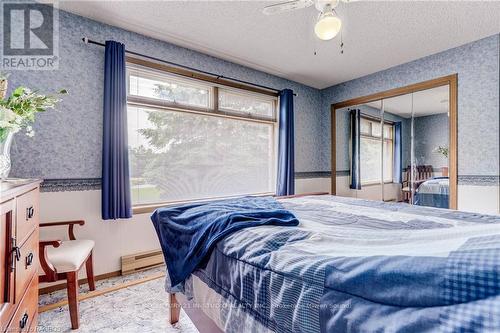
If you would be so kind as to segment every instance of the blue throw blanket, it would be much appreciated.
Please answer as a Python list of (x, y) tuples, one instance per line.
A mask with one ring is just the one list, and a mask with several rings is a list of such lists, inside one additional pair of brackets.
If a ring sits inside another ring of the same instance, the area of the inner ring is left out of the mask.
[(205, 203), (196, 203), (156, 209), (151, 218), (159, 238), (165, 258), (172, 288), (181, 283), (203, 262), (209, 254), (216, 242), (228, 235), (242, 229), (262, 225), (297, 226), (299, 221), (292, 213), (286, 210), (273, 197), (244, 197), (240, 198), (216, 201)]

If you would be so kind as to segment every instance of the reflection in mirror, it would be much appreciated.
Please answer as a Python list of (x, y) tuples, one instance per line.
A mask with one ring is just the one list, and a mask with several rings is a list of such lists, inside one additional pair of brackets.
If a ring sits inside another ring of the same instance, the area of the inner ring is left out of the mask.
[(447, 85), (336, 110), (336, 165), (337, 169), (336, 184), (336, 195), (367, 199), (400, 202), (417, 205), (445, 208), (449, 208), (449, 182), (448, 178), (449, 164), (448, 156), (449, 146), (449, 86)]
[(382, 133), (389, 135), (390, 131), (386, 127), (382, 128), (382, 101), (378, 101), (336, 110), (336, 130), (337, 172), (336, 183), (337, 195), (354, 197), (373, 200), (382, 200), (382, 173), (384, 169), (382, 165)]
[(384, 100), (384, 117), (392, 123), (392, 150), (385, 155), (384, 165), (391, 169), (392, 178), (391, 181), (385, 184), (385, 192), (388, 195), (383, 198), (387, 201), (394, 201), (411, 203), (411, 176), (409, 167), (411, 163), (411, 127), (412, 105), (412, 94), (407, 94)]
[(382, 101), (376, 101), (368, 104), (359, 105), (360, 113), (360, 137), (359, 141), (360, 149), (360, 177), (361, 187), (357, 192), (357, 197), (360, 198), (374, 200), (383, 200), (382, 185), (382, 174), (383, 170), (382, 163), (382, 135), (383, 131), (382, 124)]
[[(384, 118), (393, 120), (393, 183), (389, 186), (398, 186), (397, 201), (406, 202), (412, 204), (445, 208), (449, 207), (448, 155), (449, 139), (449, 85), (421, 91), (384, 100)], [(388, 153), (384, 158), (391, 158)], [(388, 165), (389, 161), (383, 164)]]
[(449, 160), (448, 156), (449, 150), (449, 85), (413, 93), (413, 158), (414, 192), (412, 197), (412, 201), (414, 205), (429, 206), (443, 208), (449, 208)]

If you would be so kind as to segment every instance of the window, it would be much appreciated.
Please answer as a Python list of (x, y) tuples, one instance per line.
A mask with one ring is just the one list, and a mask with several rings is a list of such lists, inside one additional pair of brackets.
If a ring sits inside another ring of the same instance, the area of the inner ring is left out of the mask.
[(128, 136), (132, 197), (133, 205), (139, 205), (218, 198), (251, 194), (275, 193), (277, 119), (276, 115), (277, 101), (276, 97), (247, 92), (174, 75), (128, 64), (127, 68), (128, 80)]
[(232, 111), (253, 117), (254, 116), (258, 116), (266, 118), (274, 118), (275, 106), (274, 100), (258, 98), (258, 96), (250, 95), (247, 93), (240, 93), (223, 89), (219, 89), (219, 109)]
[[(361, 117), (360, 122), (360, 158), (361, 162), (360, 169), (361, 179), (362, 185), (376, 184), (380, 184), (382, 157), (382, 151), (381, 140), (382, 128), (380, 120), (373, 119), (365, 117)], [(383, 130), (383, 150), (384, 172), (384, 182), (392, 182), (393, 176), (393, 162), (394, 158), (393, 149), (393, 126), (389, 123), (384, 123)]]
[(163, 101), (167, 104), (174, 106), (187, 106), (208, 109), (211, 107), (211, 103), (210, 98), (212, 94), (212, 87), (195, 81), (183, 79), (171, 75), (167, 76), (159, 73), (134, 67), (128, 66), (128, 77), (129, 89), (128, 93), (129, 99), (135, 97), (142, 97), (143, 100), (147, 99), (159, 101)]

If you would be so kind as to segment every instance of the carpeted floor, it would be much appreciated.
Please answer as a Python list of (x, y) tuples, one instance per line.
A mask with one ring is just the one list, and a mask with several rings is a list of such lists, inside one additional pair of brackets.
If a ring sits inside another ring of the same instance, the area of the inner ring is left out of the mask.
[[(151, 281), (85, 300), (80, 302), (80, 328), (76, 331), (71, 331), (68, 306), (64, 306), (39, 314), (39, 332), (115, 332), (134, 333), (138, 332), (193, 333), (198, 332), (185, 313), (181, 312), (181, 320), (173, 327), (168, 322), (168, 296), (164, 289), (164, 278), (159, 278)], [(165, 268), (160, 268), (122, 277), (116, 277), (96, 282), (96, 289), (102, 289), (125, 282), (145, 277), (163, 271)], [(63, 290), (40, 296), (38, 305), (45, 305), (57, 302), (66, 298), (66, 291)], [(88, 285), (80, 286), (80, 293), (88, 292)]]

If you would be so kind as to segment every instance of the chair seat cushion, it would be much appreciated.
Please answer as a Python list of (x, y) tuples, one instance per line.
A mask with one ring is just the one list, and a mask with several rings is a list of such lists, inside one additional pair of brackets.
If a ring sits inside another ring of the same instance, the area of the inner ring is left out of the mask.
[(57, 248), (51, 247), (47, 247), (47, 256), (48, 262), (54, 266), (55, 270), (59, 273), (63, 273), (76, 271), (80, 268), (91, 252), (95, 244), (93, 240), (69, 240), (67, 241), (63, 241), (61, 245)]

